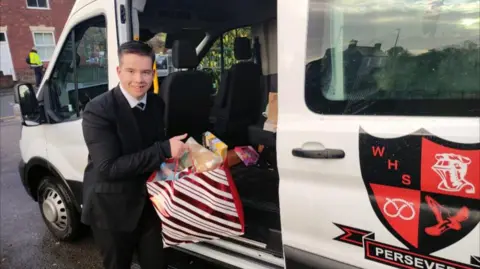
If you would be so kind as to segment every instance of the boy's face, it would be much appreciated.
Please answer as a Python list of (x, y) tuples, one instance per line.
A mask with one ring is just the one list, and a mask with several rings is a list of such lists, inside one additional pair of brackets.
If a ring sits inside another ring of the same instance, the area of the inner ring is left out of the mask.
[(145, 95), (150, 88), (152, 84), (153, 80), (153, 65), (151, 57), (129, 53), (121, 55), (120, 64), (117, 68), (117, 72), (120, 82), (122, 86), (129, 94), (135, 98), (140, 99)]

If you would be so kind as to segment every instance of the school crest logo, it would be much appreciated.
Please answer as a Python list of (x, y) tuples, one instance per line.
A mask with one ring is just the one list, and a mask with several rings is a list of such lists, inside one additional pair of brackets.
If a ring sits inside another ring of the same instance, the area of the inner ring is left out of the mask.
[[(436, 263), (442, 259), (428, 255), (456, 243), (475, 229), (480, 221), (480, 143), (472, 144), (457, 143), (439, 138), (422, 129), (412, 134), (395, 138), (382, 138), (373, 136), (360, 129), (359, 140), (360, 165), (362, 176), (373, 210), (386, 229), (409, 249), (392, 248), (403, 255), (417, 256)], [(351, 239), (356, 235), (363, 234), (364, 241), (360, 244), (366, 249), (366, 258), (404, 268), (409, 268), (405, 258), (394, 262), (383, 256), (389, 249), (374, 240), (373, 233), (343, 225), (335, 224), (349, 236), (340, 236), (334, 239), (341, 241), (347, 237)], [(468, 269), (480, 264), (478, 257), (472, 256), (472, 265), (465, 265)], [(453, 261), (445, 261), (445, 266)], [(373, 255), (374, 250), (377, 255)]]

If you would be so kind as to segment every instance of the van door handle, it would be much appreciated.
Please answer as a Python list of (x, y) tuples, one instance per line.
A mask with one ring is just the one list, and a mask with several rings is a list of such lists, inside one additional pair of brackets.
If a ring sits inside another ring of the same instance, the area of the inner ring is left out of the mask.
[(292, 155), (296, 157), (304, 158), (319, 159), (341, 159), (345, 157), (345, 153), (343, 150), (339, 149), (333, 149), (313, 150), (309, 150), (300, 148), (296, 148), (292, 150)]

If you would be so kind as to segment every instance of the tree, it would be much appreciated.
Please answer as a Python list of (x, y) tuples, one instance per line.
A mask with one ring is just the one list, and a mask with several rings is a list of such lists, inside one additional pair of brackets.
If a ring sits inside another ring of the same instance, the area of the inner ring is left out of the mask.
[(386, 93), (389, 98), (420, 98), (424, 99), (465, 98), (478, 97), (479, 93), (480, 83), (478, 76), (480, 72), (480, 50), (477, 44), (470, 42), (465, 42), (463, 46), (452, 46), (439, 50), (433, 49), (419, 55), (412, 55), (406, 50), (401, 49), (391, 50), (387, 52), (389, 56), (386, 66), (375, 75), (378, 88)]
[(234, 56), (234, 42), (236, 37), (247, 37), (251, 39), (251, 27), (245, 27), (236, 29), (235, 29), (223, 34), (221, 38), (218, 38), (212, 46), (209, 52), (203, 58), (200, 63), (201, 67), (208, 70), (212, 73), (213, 78), (216, 89), (218, 89), (221, 74), (222, 70), (221, 62), (222, 58), (221, 49), (221, 43), (223, 40), (223, 50), (224, 70), (228, 70), (232, 65), (236, 63), (236, 60)]

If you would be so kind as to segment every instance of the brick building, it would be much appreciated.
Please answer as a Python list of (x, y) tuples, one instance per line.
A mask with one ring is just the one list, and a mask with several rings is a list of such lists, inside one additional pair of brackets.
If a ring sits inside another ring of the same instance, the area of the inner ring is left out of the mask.
[(3, 75), (3, 80), (10, 79), (20, 81), (30, 81), (34, 79), (33, 72), (29, 67), (25, 60), (32, 47), (36, 47), (41, 58), (46, 66), (49, 62), (59, 37), (62, 31), (75, 0), (0, 0), (0, 70)]

